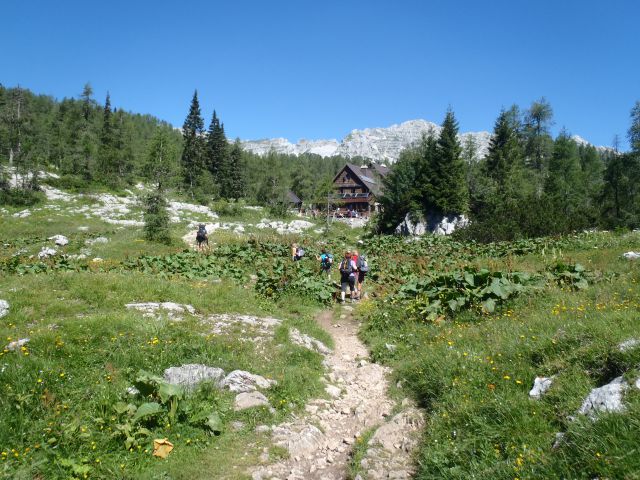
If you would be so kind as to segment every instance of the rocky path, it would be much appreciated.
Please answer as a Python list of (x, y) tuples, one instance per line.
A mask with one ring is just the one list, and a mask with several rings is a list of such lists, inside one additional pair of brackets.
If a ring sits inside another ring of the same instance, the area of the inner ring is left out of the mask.
[[(350, 306), (344, 306), (337, 314), (342, 318), (335, 320), (332, 311), (325, 311), (316, 319), (334, 337), (335, 349), (325, 357), (326, 374), (324, 378), (328, 399), (314, 399), (307, 404), (304, 415), (270, 428), (272, 443), (288, 450), (289, 457), (273, 464), (260, 465), (251, 469), (249, 473), (254, 480), (300, 480), (307, 479), (340, 480), (348, 478), (348, 467), (355, 445), (361, 445), (363, 433), (378, 427), (365, 447), (366, 451), (358, 466), (360, 479), (409, 478), (413, 472), (411, 454), (417, 443), (417, 438), (424, 422), (421, 412), (404, 400), (398, 409), (387, 393), (388, 368), (368, 361), (368, 352), (357, 336), (358, 326), (352, 318)], [(269, 458), (265, 450), (264, 461)], [(395, 411), (401, 412), (392, 416)]]

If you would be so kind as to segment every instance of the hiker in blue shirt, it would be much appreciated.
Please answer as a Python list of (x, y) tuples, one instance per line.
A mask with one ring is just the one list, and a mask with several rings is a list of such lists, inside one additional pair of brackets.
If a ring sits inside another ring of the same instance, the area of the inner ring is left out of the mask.
[(320, 263), (321, 272), (329, 277), (330, 277), (332, 264), (333, 264), (333, 255), (327, 252), (326, 248), (322, 248), (321, 254), (318, 258)]

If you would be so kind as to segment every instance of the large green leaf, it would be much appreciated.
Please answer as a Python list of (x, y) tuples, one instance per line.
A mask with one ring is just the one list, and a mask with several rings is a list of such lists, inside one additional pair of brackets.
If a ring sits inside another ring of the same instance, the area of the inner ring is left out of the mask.
[(140, 420), (149, 418), (157, 415), (164, 411), (161, 405), (155, 402), (148, 402), (139, 406), (132, 420), (134, 423)]

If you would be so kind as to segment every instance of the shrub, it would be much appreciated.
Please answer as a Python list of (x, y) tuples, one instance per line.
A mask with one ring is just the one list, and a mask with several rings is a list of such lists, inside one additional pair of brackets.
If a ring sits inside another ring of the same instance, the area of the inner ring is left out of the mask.
[(155, 191), (145, 197), (144, 202), (145, 206), (144, 217), (145, 224), (144, 229), (144, 234), (146, 239), (152, 241), (169, 244), (171, 240), (169, 225), (169, 216), (167, 210), (167, 203), (161, 192)]

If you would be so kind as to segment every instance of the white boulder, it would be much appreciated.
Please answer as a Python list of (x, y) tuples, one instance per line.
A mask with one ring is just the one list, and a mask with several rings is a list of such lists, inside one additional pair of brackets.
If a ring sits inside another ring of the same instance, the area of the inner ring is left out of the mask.
[(234, 410), (238, 411), (261, 406), (268, 406), (269, 404), (268, 399), (261, 393), (257, 391), (253, 391), (251, 392), (244, 392), (240, 393), (235, 397), (234, 404)]
[(258, 388), (267, 389), (276, 384), (277, 382), (249, 372), (240, 370), (234, 370), (226, 376), (222, 382), (222, 385), (230, 390), (230, 391), (238, 393), (255, 391)]
[(529, 395), (531, 398), (538, 399), (550, 388), (553, 382), (554, 377), (536, 377), (534, 380), (534, 384), (532, 389), (530, 390)]
[(578, 413), (594, 418), (601, 412), (623, 412), (625, 409), (622, 399), (624, 393), (629, 386), (622, 376), (616, 378), (608, 384), (598, 388), (592, 389), (580, 408)]
[(415, 222), (411, 219), (411, 215), (407, 214), (404, 219), (396, 228), (396, 234), (408, 236), (420, 236), (429, 233), (436, 235), (450, 235), (457, 229), (467, 226), (470, 220), (464, 215), (454, 216), (430, 215), (426, 219), (419, 219)]
[(68, 238), (63, 235), (58, 234), (58, 235), (53, 236), (48, 238), (48, 240), (54, 241), (55, 244), (59, 246), (64, 246), (68, 244), (69, 242)]
[(9, 313), (9, 309), (10, 307), (9, 303), (5, 300), (0, 299), (0, 318), (4, 317), (5, 316)]
[(48, 258), (57, 254), (57, 250), (54, 249), (49, 247), (43, 247), (41, 251), (37, 254), (39, 259), (44, 259)]
[(200, 364), (186, 364), (181, 366), (167, 368), (164, 372), (164, 379), (169, 383), (175, 385), (179, 385), (183, 387), (187, 390), (193, 390), (201, 383), (205, 381), (210, 381), (217, 387), (221, 389), (225, 372), (221, 369)]
[(623, 254), (623, 257), (627, 259), (634, 260), (640, 258), (640, 252), (639, 252), (630, 251)]
[(327, 355), (331, 353), (330, 349), (320, 341), (314, 338), (302, 333), (295, 328), (291, 328), (289, 334), (291, 342), (297, 345), (301, 346), (310, 350), (315, 351), (323, 355)]
[(618, 348), (620, 352), (625, 352), (636, 348), (640, 346), (640, 339), (632, 338), (623, 342), (618, 345)]
[(25, 339), (21, 339), (10, 342), (5, 348), (10, 351), (17, 351), (19, 350), (31, 340), (28, 338), (23, 338)]

